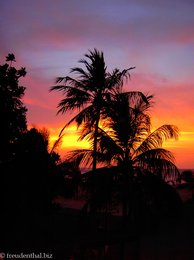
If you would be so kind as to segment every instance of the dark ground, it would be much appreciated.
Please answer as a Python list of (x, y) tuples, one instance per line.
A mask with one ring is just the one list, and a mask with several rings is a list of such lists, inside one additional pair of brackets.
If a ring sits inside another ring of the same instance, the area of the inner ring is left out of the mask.
[(107, 220), (104, 216), (82, 216), (79, 211), (70, 209), (58, 209), (49, 213), (44, 215), (38, 214), (31, 215), (19, 213), (8, 216), (5, 221), (5, 236), (1, 235), (1, 244), (0, 248), (1, 252), (18, 253), (30, 253), (34, 252), (51, 253), (54, 259), (65, 260), (93, 260), (97, 259), (102, 260), (119, 260), (122, 246), (124, 241), (124, 260), (138, 260), (194, 260), (194, 202), (190, 200), (183, 203), (183, 213), (176, 217), (156, 219), (145, 225), (145, 223), (129, 225), (125, 233), (121, 232), (121, 228), (122, 222), (120, 217), (109, 216)]

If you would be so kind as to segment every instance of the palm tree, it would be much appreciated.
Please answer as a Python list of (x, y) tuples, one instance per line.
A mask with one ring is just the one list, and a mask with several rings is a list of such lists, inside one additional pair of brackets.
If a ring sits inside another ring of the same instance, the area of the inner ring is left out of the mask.
[[(162, 145), (164, 141), (172, 138), (177, 139), (178, 137), (178, 128), (173, 125), (164, 125), (151, 132), (151, 120), (148, 111), (151, 105), (152, 96), (146, 96), (149, 102), (145, 102), (141, 99), (133, 98), (129, 98), (125, 93), (116, 95), (109, 110), (109, 116), (105, 122), (104, 120), (104, 127), (106, 127), (107, 131), (101, 131), (101, 137), (99, 137), (99, 146), (102, 151), (105, 158), (107, 158), (109, 163), (115, 164), (124, 168), (131, 168), (137, 167), (148, 170), (153, 173), (162, 174), (163, 179), (167, 178), (172, 170), (177, 174), (177, 169), (174, 163), (174, 158), (171, 152), (163, 148)], [(109, 142), (108, 147), (106, 142)], [(114, 147), (111, 146), (111, 142)]]
[[(174, 158), (172, 153), (162, 147), (163, 142), (171, 138), (178, 139), (178, 128), (173, 125), (163, 125), (151, 132), (151, 120), (148, 112), (151, 105), (152, 96), (146, 96), (147, 103), (138, 96), (131, 96), (127, 93), (120, 93), (115, 95), (112, 99), (106, 112), (103, 116), (106, 115), (106, 118), (104, 118), (102, 128), (98, 127), (98, 145), (97, 149), (98, 157), (98, 161), (110, 165), (116, 165), (124, 169), (133, 169), (138, 167), (156, 174), (160, 174), (163, 179), (168, 180), (173, 169), (175, 175), (172, 176), (176, 178), (177, 169), (174, 163)], [(85, 161), (86, 164), (90, 163), (91, 148), (87, 150), (83, 149), (73, 151), (74, 156), (72, 158), (79, 160)], [(92, 141), (94, 133), (88, 130), (87, 123), (79, 139), (87, 138), (88, 141)]]
[[(98, 129), (101, 116), (103, 111), (106, 106), (107, 101), (111, 99), (111, 95), (122, 87), (124, 80), (130, 77), (129, 70), (134, 69), (134, 67), (121, 71), (116, 68), (112, 73), (108, 73), (105, 63), (103, 52), (99, 52), (96, 48), (93, 51), (89, 50), (89, 54), (85, 54), (85, 59), (81, 59), (79, 62), (86, 67), (84, 69), (80, 67), (76, 67), (71, 69), (71, 73), (74, 73), (78, 75), (78, 77), (74, 78), (68, 76), (64, 77), (58, 77), (56, 80), (57, 85), (50, 88), (50, 90), (62, 91), (65, 96), (58, 105), (58, 113), (65, 113), (69, 110), (78, 110), (78, 114), (74, 117), (64, 126), (59, 135), (59, 139), (67, 126), (73, 122), (76, 122), (78, 128), (85, 122), (87, 125), (89, 132), (94, 131), (93, 140), (92, 154), (93, 162), (93, 170), (96, 171), (97, 155), (97, 143)], [(142, 94), (138, 91), (139, 95)]]
[[(164, 141), (172, 138), (177, 139), (178, 137), (178, 128), (173, 125), (164, 125), (151, 132), (151, 120), (148, 112), (151, 105), (152, 96), (147, 96), (146, 98), (147, 102), (137, 96), (130, 96), (125, 93), (120, 93), (115, 95), (110, 104), (109, 108), (106, 112), (107, 117), (104, 121), (103, 128), (98, 128), (98, 134), (97, 157), (98, 161), (110, 167), (116, 167), (118, 172), (122, 175), (122, 178), (125, 188), (123, 188), (123, 199), (127, 199), (128, 190), (128, 184), (132, 183), (138, 171), (144, 174), (148, 172), (157, 175), (167, 181), (178, 176), (179, 172), (174, 162), (173, 153), (161, 147)], [(86, 163), (86, 164), (90, 163), (92, 150), (83, 150), (76, 150), (71, 153), (71, 159)], [(93, 133), (88, 131), (87, 125), (80, 138), (87, 138), (90, 142), (93, 138)], [(126, 216), (126, 209), (124, 204), (123, 211)]]
[[(98, 161), (107, 165), (109, 173), (112, 169), (113, 174), (116, 170), (117, 172), (119, 184), (119, 191), (120, 195), (119, 199), (122, 204), (123, 228), (123, 235), (126, 231), (127, 217), (134, 209), (134, 205), (137, 205), (136, 199), (139, 199), (142, 193), (141, 189), (139, 185), (139, 180), (143, 186), (144, 178), (149, 172), (149, 176), (156, 175), (167, 181), (169, 177), (174, 178), (178, 177), (179, 172), (174, 162), (174, 158), (172, 153), (162, 147), (163, 142), (169, 139), (178, 139), (178, 128), (173, 125), (164, 125), (151, 132), (151, 119), (149, 115), (149, 109), (152, 104), (152, 96), (146, 96), (145, 100), (136, 95), (131, 95), (120, 92), (115, 94), (112, 98), (108, 108), (103, 116), (106, 115), (103, 122), (102, 127), (98, 129), (97, 157)], [(86, 150), (79, 150), (71, 152), (71, 158), (81, 162), (90, 163), (90, 158), (91, 150)], [(87, 138), (90, 142), (93, 138), (93, 133), (88, 131), (88, 128), (86, 124), (85, 130), (79, 138)], [(121, 259), (124, 259), (124, 237), (121, 241)]]

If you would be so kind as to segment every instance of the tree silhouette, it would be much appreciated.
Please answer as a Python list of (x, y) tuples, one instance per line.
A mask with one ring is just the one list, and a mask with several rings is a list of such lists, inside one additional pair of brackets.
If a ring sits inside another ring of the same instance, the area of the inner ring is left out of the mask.
[(54, 196), (55, 186), (54, 188), (55, 180), (55, 174), (56, 169), (55, 158), (48, 150), (48, 134), (45, 130), (39, 130), (35, 128), (32, 128), (21, 135), (17, 142), (15, 150), (15, 155), (12, 161), (5, 165), (4, 170), (4, 179), (6, 184), (5, 195), (8, 208), (10, 204), (12, 205), (11, 210), (15, 209), (17, 211), (19, 208), (22, 215), (28, 212), (32, 212), (37, 213), (42, 212), (46, 212), (51, 206), (52, 197)]
[(6, 56), (6, 61), (9, 62), (10, 60), (10, 66), (11, 66), (13, 61), (16, 62), (15, 57), (16, 56), (12, 53), (10, 54), (8, 54), (7, 58)]
[[(59, 85), (51, 87), (51, 91), (55, 90), (62, 91), (65, 96), (65, 98), (60, 101), (59, 106), (58, 104), (59, 109), (58, 113), (64, 113), (69, 110), (73, 110), (78, 109), (79, 113), (65, 125), (60, 134), (61, 135), (66, 126), (73, 122), (76, 122), (78, 127), (84, 122), (87, 122), (88, 127), (90, 131), (94, 131), (93, 142), (93, 151), (92, 155), (93, 161), (93, 170), (97, 169), (96, 168), (96, 158), (97, 142), (98, 128), (101, 116), (106, 105), (108, 100), (110, 100), (110, 96), (116, 91), (121, 88), (125, 79), (129, 78), (129, 70), (133, 69), (133, 67), (120, 71), (118, 69), (114, 69), (112, 73), (108, 73), (106, 67), (103, 53), (99, 51), (95, 49), (93, 51), (89, 51), (89, 54), (85, 54), (85, 59), (78, 61), (85, 66), (85, 70), (80, 67), (76, 67), (71, 69), (71, 73), (74, 73), (78, 75), (78, 77), (74, 78), (68, 76), (64, 77), (58, 77), (56, 81)], [(63, 83), (62, 85), (59, 83)]]
[[(174, 158), (172, 153), (161, 147), (164, 141), (172, 138), (177, 139), (178, 137), (178, 127), (171, 125), (164, 125), (151, 132), (151, 120), (148, 111), (150, 106), (150, 102), (146, 103), (139, 99), (134, 99), (132, 100), (125, 95), (119, 94), (112, 103), (108, 120), (104, 122), (105, 127), (110, 129), (110, 131), (102, 132), (102, 141), (100, 144), (101, 149), (104, 150), (105, 158), (107, 152), (109, 163), (113, 160), (121, 167), (131, 169), (131, 167), (138, 167), (156, 174), (160, 174), (163, 179), (174, 170), (177, 174), (177, 169), (174, 163)], [(114, 150), (107, 146), (106, 139), (110, 142), (113, 141), (116, 149)], [(146, 98), (149, 100), (153, 97), (151, 96)]]
[[(148, 112), (151, 102), (152, 96), (147, 96), (146, 102), (137, 96), (135, 97), (131, 97), (125, 93), (119, 93), (114, 96), (111, 101), (107, 112), (106, 113), (107, 117), (104, 121), (102, 128), (99, 128), (98, 135), (97, 157), (99, 162), (103, 163), (109, 167), (113, 167), (113, 171), (117, 171), (119, 178), (119, 182), (123, 184), (120, 186), (121, 196), (121, 200), (123, 203), (123, 215), (127, 216), (127, 204), (133, 196), (131, 192), (134, 186), (134, 181), (137, 177), (142, 176), (148, 173), (156, 175), (165, 181), (169, 178), (178, 178), (179, 172), (174, 163), (174, 158), (171, 152), (161, 147), (164, 141), (173, 138), (178, 138), (178, 130), (176, 126), (170, 125), (164, 125), (153, 131), (151, 131), (151, 120)], [(92, 150), (83, 150), (76, 150), (70, 153), (71, 160), (73, 159), (82, 163), (89, 163), (91, 160), (91, 154)], [(86, 132), (82, 132), (81, 138), (87, 138), (89, 141), (93, 139), (93, 132), (88, 132), (86, 127)]]
[(4, 242), (7, 246), (17, 248), (19, 247), (27, 249), (31, 248), (32, 242), (35, 247), (39, 247), (37, 241), (41, 241), (41, 245), (45, 243), (46, 237), (43, 231), (43, 226), (47, 224), (47, 220), (53, 209), (52, 199), (57, 195), (59, 186), (59, 177), (56, 175), (57, 171), (55, 160), (56, 159), (55, 154), (50, 154), (48, 150), (48, 134), (44, 131), (33, 128), (20, 135), (20, 136), (17, 140), (15, 150), (15, 154), (11, 161), (5, 162), (1, 164), (1, 173), (0, 177), (2, 186), (0, 199), (4, 198), (1, 204), (1, 212), (3, 225), (7, 224), (6, 229), (6, 235), (2, 235)]
[[(163, 148), (162, 145), (164, 141), (172, 138), (177, 139), (178, 137), (178, 128), (173, 125), (164, 125), (151, 132), (151, 120), (148, 111), (150, 107), (152, 96), (147, 96), (147, 102), (136, 96), (131, 97), (125, 93), (121, 93), (114, 96), (110, 103), (106, 113), (107, 116), (103, 122), (102, 128), (99, 128), (98, 133), (98, 146), (97, 150), (98, 154), (98, 161), (111, 165), (116, 165), (124, 169), (130, 170), (137, 167), (159, 175), (166, 180), (174, 170), (175, 178), (178, 171), (174, 163), (174, 158), (171, 152)], [(73, 153), (75, 159), (89, 163), (91, 150), (86, 150), (75, 150)], [(85, 131), (82, 132), (81, 139), (86, 137), (88, 141), (93, 140), (93, 133), (88, 131), (86, 126)]]
[[(171, 190), (162, 180), (175, 179), (179, 177), (179, 172), (174, 162), (174, 158), (171, 152), (163, 148), (162, 145), (165, 140), (178, 138), (178, 128), (173, 125), (164, 125), (151, 132), (151, 120), (149, 114), (149, 109), (152, 103), (152, 96), (147, 96), (145, 100), (137, 96), (130, 96), (125, 93), (118, 93), (113, 96), (105, 114), (106, 114), (102, 126), (98, 131), (98, 135), (97, 156), (98, 162), (102, 163), (107, 166), (107, 172), (105, 167), (101, 169), (105, 177), (100, 180), (106, 182), (108, 194), (101, 200), (100, 191), (97, 186), (95, 201), (93, 203), (100, 208), (99, 201), (102, 205), (108, 201), (112, 201), (108, 199), (116, 192), (118, 203), (122, 203), (123, 227), (123, 234), (125, 234), (127, 229), (127, 216), (134, 220), (139, 218), (148, 211), (152, 212), (159, 207), (164, 211), (167, 210), (162, 203), (167, 204), (168, 200), (172, 202), (171, 207), (176, 200), (175, 206), (180, 202)], [(76, 150), (70, 153), (70, 158), (81, 163), (90, 163), (92, 150)], [(80, 138), (85, 138), (89, 141), (93, 140), (93, 132), (87, 131), (87, 124)], [(106, 179), (108, 173), (109, 179), (107, 183)], [(163, 196), (169, 193), (169, 198)], [(96, 182), (100, 178), (96, 176)], [(159, 196), (161, 201), (157, 200)], [(90, 173), (87, 173), (89, 178)], [(100, 187), (103, 185), (97, 185)], [(99, 199), (96, 198), (99, 195)]]
[[(0, 66), (0, 109), (1, 123), (0, 134), (1, 138), (0, 145), (1, 143), (0, 158), (0, 162), (6, 161), (12, 158), (14, 153), (14, 149), (15, 143), (21, 134), (27, 130), (26, 114), (27, 110), (23, 104), (21, 99), (24, 95), (25, 87), (19, 85), (20, 78), (25, 76), (26, 72), (25, 68), (17, 69), (6, 63)], [(15, 61), (15, 56), (12, 54), (8, 54), (5, 61)]]

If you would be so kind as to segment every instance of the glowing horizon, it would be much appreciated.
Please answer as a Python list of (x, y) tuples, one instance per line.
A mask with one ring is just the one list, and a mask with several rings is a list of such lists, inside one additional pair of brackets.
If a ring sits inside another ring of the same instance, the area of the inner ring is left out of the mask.
[[(179, 169), (194, 169), (193, 164), (190, 164), (190, 160), (194, 157), (193, 146), (194, 148), (194, 132), (192, 132), (186, 131), (188, 132), (181, 131), (183, 132), (179, 132), (179, 137), (177, 140), (171, 139), (165, 142), (164, 141), (163, 147), (168, 150), (172, 152), (175, 158), (175, 163)], [(79, 135), (77, 131), (77, 126), (73, 125), (65, 129), (61, 144), (59, 146), (56, 150), (60, 155), (61, 159), (65, 159), (65, 157), (69, 151), (77, 149), (89, 149), (90, 146), (88, 142), (84, 140), (82, 141), (78, 141)], [(57, 140), (62, 127), (50, 128), (48, 127), (48, 128), (50, 135), (49, 142), (49, 146), (51, 149), (53, 145), (56, 140)], [(186, 144), (186, 148), (185, 150), (185, 146)]]

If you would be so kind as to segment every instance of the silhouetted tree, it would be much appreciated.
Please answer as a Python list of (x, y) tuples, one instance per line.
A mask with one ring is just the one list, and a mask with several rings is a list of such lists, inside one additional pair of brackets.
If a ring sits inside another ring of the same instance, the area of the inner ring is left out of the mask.
[(11, 66), (13, 61), (16, 62), (15, 57), (16, 56), (12, 53), (9, 53), (6, 58), (6, 61), (9, 62), (10, 62), (10, 66)]
[(1, 121), (0, 134), (1, 138), (0, 143), (0, 162), (3, 162), (13, 158), (14, 152), (15, 143), (22, 133), (26, 131), (27, 129), (26, 114), (27, 110), (22, 101), (23, 95), (24, 97), (25, 87), (19, 85), (20, 78), (25, 76), (26, 72), (25, 68), (17, 69), (14, 67), (12, 67), (12, 61), (15, 61), (15, 57), (14, 54), (8, 54), (5, 61), (11, 61), (10, 66), (6, 63), (0, 66), (0, 113)]
[[(148, 103), (138, 97), (130, 97), (124, 93), (122, 93), (114, 96), (109, 105), (108, 111), (106, 113), (107, 117), (104, 118), (102, 128), (99, 128), (98, 133), (98, 145), (97, 149), (99, 162), (109, 165), (115, 165), (128, 172), (133, 176), (133, 171), (134, 167), (149, 171), (163, 178), (164, 180), (172, 175), (175, 179), (179, 173), (179, 172), (174, 163), (174, 158), (171, 152), (163, 148), (162, 145), (164, 141), (172, 138), (177, 139), (178, 137), (178, 128), (173, 125), (164, 125), (151, 132), (151, 120), (148, 112), (150, 105), (150, 100), (152, 96), (147, 97)], [(73, 153), (73, 157), (77, 160), (88, 163), (91, 160), (90, 155), (92, 150), (75, 150)], [(93, 132), (88, 132), (86, 126), (85, 133), (83, 130), (81, 138), (85, 138), (89, 141), (93, 139)]]
[(32, 128), (24, 134), (21, 137), (18, 143), (17, 157), (17, 161), (19, 164), (21, 175), (21, 179), (25, 182), (25, 187), (22, 189), (26, 191), (26, 199), (27, 205), (31, 205), (32, 208), (43, 210), (51, 206), (51, 202), (54, 195), (55, 186), (54, 188), (53, 183), (55, 179), (56, 163), (55, 158), (59, 159), (54, 155), (49, 153), (49, 146), (48, 148), (49, 140), (49, 132), (45, 129), (39, 130), (35, 128)]
[(48, 152), (48, 134), (44, 131), (39, 130), (35, 128), (32, 128), (21, 135), (17, 142), (14, 159), (10, 162), (4, 165), (3, 170), (5, 188), (5, 202), (8, 212), (15, 210), (16, 214), (37, 213), (44, 213), (51, 208), (52, 200), (56, 192), (55, 188), (56, 182), (56, 178), (55, 174), (57, 170), (56, 165), (55, 157)]
[[(178, 130), (176, 126), (172, 125), (164, 125), (153, 131), (151, 131), (151, 120), (148, 113), (151, 102), (152, 96), (147, 96), (146, 101), (138, 97), (132, 97), (123, 93), (119, 93), (113, 97), (106, 112), (107, 117), (105, 118), (101, 128), (99, 128), (98, 133), (97, 158), (99, 162), (107, 164), (110, 172), (112, 167), (113, 172), (117, 171), (117, 190), (119, 195), (118, 197), (123, 206), (122, 212), (123, 216), (123, 230), (126, 231), (126, 226), (127, 216), (133, 215), (136, 206), (140, 208), (141, 203), (149, 205), (150, 199), (148, 195), (149, 188), (145, 186), (144, 176), (155, 175), (159, 177), (161, 181), (172, 175), (174, 178), (178, 177), (179, 172), (174, 163), (174, 158), (171, 152), (163, 148), (162, 145), (165, 140), (178, 138)], [(90, 155), (92, 150), (83, 150), (76, 150), (70, 154), (71, 159), (73, 158), (78, 161), (88, 163), (91, 159)], [(93, 139), (93, 132), (88, 132), (86, 127), (86, 132), (82, 132), (81, 138), (87, 138), (89, 141)], [(145, 193), (141, 192), (146, 190), (149, 201), (141, 202), (141, 198), (146, 198)], [(154, 181), (157, 179), (153, 179), (152, 185), (154, 186)], [(139, 199), (139, 203), (137, 203), (137, 199)]]
[[(76, 67), (71, 69), (71, 73), (75, 73), (79, 76), (77, 78), (73, 78), (68, 76), (64, 77), (58, 77), (56, 81), (60, 85), (52, 86), (51, 91), (55, 90), (62, 91), (65, 96), (58, 105), (59, 109), (58, 113), (64, 113), (68, 110), (73, 110), (78, 109), (79, 113), (62, 129), (60, 134), (60, 136), (66, 126), (73, 122), (76, 122), (78, 127), (84, 122), (87, 122), (90, 131), (94, 131), (93, 140), (93, 151), (92, 155), (93, 161), (93, 170), (97, 169), (96, 168), (96, 161), (97, 139), (99, 122), (107, 100), (110, 100), (110, 96), (116, 91), (122, 87), (125, 78), (129, 78), (129, 70), (133, 69), (133, 67), (120, 71), (118, 69), (114, 69), (112, 73), (108, 73), (106, 67), (103, 53), (99, 51), (95, 49), (84, 56), (87, 58), (82, 60), (78, 61), (85, 66), (85, 70), (80, 67)], [(63, 83), (62, 85), (59, 83)]]

